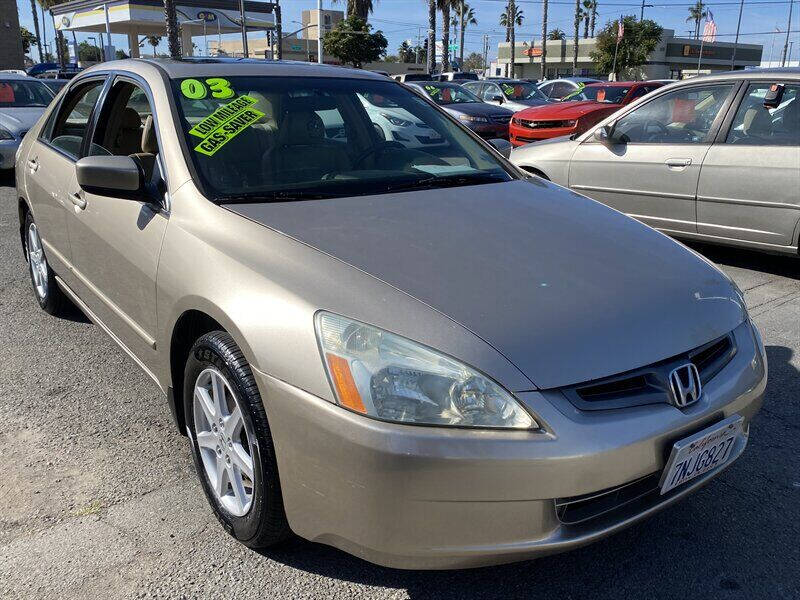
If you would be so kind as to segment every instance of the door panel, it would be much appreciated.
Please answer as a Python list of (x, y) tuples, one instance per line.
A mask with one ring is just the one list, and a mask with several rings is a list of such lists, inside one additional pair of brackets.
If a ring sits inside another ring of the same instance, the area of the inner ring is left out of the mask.
[(698, 190), (698, 233), (752, 242), (784, 246), (796, 245), (794, 235), (800, 216), (800, 93), (800, 86), (787, 84), (779, 107), (769, 109), (763, 106), (763, 100), (772, 81), (749, 85), (733, 119), (730, 130), (723, 143), (715, 144), (708, 154), (703, 165)]
[(688, 86), (662, 94), (624, 114), (615, 122), (609, 143), (601, 143), (590, 139), (579, 146), (572, 158), (569, 175), (569, 186), (661, 230), (696, 233), (696, 195), (702, 164), (731, 98), (733, 84), (712, 84), (703, 86)]

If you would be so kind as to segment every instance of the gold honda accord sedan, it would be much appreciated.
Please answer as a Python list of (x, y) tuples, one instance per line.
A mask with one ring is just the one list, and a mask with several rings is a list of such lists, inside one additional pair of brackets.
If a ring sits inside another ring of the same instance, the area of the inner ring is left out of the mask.
[(35, 297), (42, 308), (55, 315), (73, 302), (113, 339), (164, 391), (179, 431), (188, 436), (202, 488), (216, 516), (230, 534), (249, 547), (268, 547), (294, 533), (381, 564), (405, 568), (456, 568), (514, 561), (573, 548), (620, 530), (679, 500), (726, 469), (743, 452), (766, 385), (766, 354), (737, 287), (713, 265), (673, 240), (604, 205), (519, 171), (504, 158), (498, 141), (485, 142), (426, 99), (394, 81), (363, 71), (298, 63), (216, 59), (170, 61), (137, 59), (100, 64), (72, 79), (25, 138), (16, 157), (20, 234)]

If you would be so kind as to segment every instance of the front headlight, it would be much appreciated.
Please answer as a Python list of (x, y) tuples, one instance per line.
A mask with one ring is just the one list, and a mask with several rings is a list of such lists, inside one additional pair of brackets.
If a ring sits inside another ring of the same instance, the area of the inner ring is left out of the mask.
[(387, 120), (392, 124), (396, 126), (403, 127), (408, 127), (413, 125), (414, 123), (410, 121), (403, 119), (387, 113), (382, 112), (381, 115), (383, 117)]
[(330, 313), (320, 312), (316, 318), (316, 331), (326, 369), (338, 402), (343, 407), (381, 420), (431, 425), (494, 428), (534, 429), (540, 426), (506, 390), (479, 372), (453, 359), (415, 342), (372, 326)]
[(6, 129), (2, 127), (0, 127), (0, 140), (13, 140), (14, 138), (13, 134)]
[(477, 123), (488, 123), (488, 118), (479, 116), (472, 116), (463, 114), (459, 114), (458, 119), (468, 122)]

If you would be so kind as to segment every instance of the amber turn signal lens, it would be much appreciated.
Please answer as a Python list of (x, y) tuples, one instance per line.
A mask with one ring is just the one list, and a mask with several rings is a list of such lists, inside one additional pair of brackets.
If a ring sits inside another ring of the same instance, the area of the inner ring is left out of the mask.
[(347, 360), (331, 353), (327, 353), (326, 358), (340, 404), (344, 406), (360, 413), (366, 414), (367, 412), (357, 388)]

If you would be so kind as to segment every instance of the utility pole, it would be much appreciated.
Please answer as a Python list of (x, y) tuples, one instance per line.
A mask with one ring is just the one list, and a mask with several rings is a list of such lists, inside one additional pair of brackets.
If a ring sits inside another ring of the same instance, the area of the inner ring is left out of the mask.
[(651, 4), (647, 4), (646, 5), (645, 0), (642, 0), (640, 15), (640, 22), (643, 21), (644, 15), (644, 9), (647, 7), (653, 7), (653, 5)]
[(245, 58), (249, 58), (249, 54), (247, 32), (245, 9), (245, 0), (239, 0), (239, 4), (241, 21), (241, 31), (243, 43), (243, 54)]
[(791, 27), (792, 10), (793, 6), (793, 0), (790, 0), (789, 9), (789, 14), (788, 18), (786, 36), (782, 54), (781, 67), (786, 66), (787, 60), (787, 54), (789, 47), (789, 39)]
[[(277, 0), (275, 0), (275, 5), (274, 9), (276, 22), (275, 35), (277, 45), (275, 50), (272, 54), (273, 59), (277, 56), (277, 60), (282, 60), (282, 44), (283, 40), (282, 25), (282, 15), (281, 8)], [(307, 37), (306, 32), (303, 37)], [(308, 43), (306, 45), (308, 48)]]
[(515, 27), (516, 11), (515, 0), (509, 0), (509, 4), (510, 28), (510, 76), (513, 80), (515, 76)]
[(419, 64), (419, 53), (421, 46), (421, 28), (418, 27), (418, 33), (417, 42), (415, 50), (415, 64)]
[(731, 64), (731, 70), (734, 70), (735, 66), (735, 61), (739, 35), (742, 16), (744, 0), (740, 0), (740, 5), (737, 26), (736, 35), (733, 49), (732, 53)]
[(317, 0), (318, 21), (317, 26), (318, 39), (317, 42), (317, 51), (318, 55), (317, 60), (318, 64), (323, 64), (323, 43), (322, 39), (323, 35), (322, 26), (322, 0)]
[(488, 60), (489, 42), (489, 38), (488, 34), (484, 34), (483, 38), (484, 45), (483, 49), (483, 53), (484, 59), (483, 58), (484, 75), (488, 66)]

